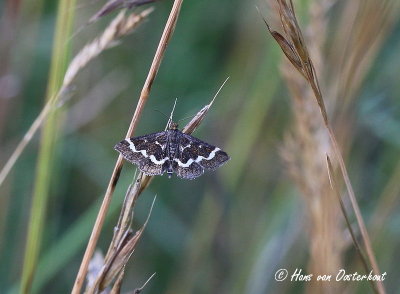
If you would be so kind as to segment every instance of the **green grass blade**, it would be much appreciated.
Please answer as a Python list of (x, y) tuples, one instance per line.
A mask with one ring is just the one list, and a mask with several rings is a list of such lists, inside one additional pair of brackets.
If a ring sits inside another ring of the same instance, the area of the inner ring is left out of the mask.
[[(57, 112), (50, 114), (43, 128), (40, 146), (39, 156), (36, 169), (36, 176), (29, 221), (21, 283), (20, 293), (29, 293), (30, 291), (38, 260), (46, 211), (46, 207), (48, 199), (52, 173), (53, 154), (55, 142), (57, 137), (58, 123)], [(61, 84), (68, 60), (69, 52), (66, 40), (68, 40), (71, 30), (74, 14), (74, 7), (75, 1), (61, 0), (58, 8), (56, 29), (54, 37), (53, 53), (47, 95), (47, 101), (57, 92)]]

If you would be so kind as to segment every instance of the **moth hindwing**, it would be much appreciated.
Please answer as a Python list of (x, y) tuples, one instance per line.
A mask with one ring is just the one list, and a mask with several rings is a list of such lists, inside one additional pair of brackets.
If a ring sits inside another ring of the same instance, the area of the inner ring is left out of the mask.
[(115, 148), (126, 160), (137, 165), (140, 170), (147, 175), (151, 176), (164, 174), (166, 172), (170, 177), (174, 172), (179, 177), (185, 179), (193, 179), (198, 177), (203, 174), (205, 169), (214, 170), (230, 159), (230, 157), (224, 151), (217, 147), (213, 146), (194, 137), (183, 133), (177, 129), (174, 123), (172, 128), (165, 131), (132, 138), (126, 139), (118, 143)]

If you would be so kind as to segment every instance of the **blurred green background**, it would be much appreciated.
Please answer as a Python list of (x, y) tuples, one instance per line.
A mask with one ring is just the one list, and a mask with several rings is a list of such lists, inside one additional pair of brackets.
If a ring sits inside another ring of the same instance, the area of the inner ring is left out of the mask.
[[(229, 0), (185, 1), (174, 33), (135, 134), (140, 135), (163, 130), (167, 120), (154, 109), (168, 114), (177, 96), (175, 120), (196, 114), (212, 97), (226, 77), (230, 77), (203, 123), (194, 135), (227, 151), (232, 159), (224, 166), (193, 181), (157, 176), (136, 205), (133, 228), (138, 229), (145, 220), (154, 196), (157, 200), (149, 223), (128, 265), (124, 285), (126, 292), (140, 286), (153, 272), (157, 274), (142, 293), (319, 293), (305, 282), (275, 282), (274, 275), (279, 268), (308, 270), (312, 253), (309, 211), (312, 201), (305, 200), (302, 190), (289, 174), (287, 166), (280, 153), (294, 122), (292, 99), (281, 74), (283, 55), (269, 34), (255, 5), (268, 17), (274, 18), (265, 2)], [(164, 0), (152, 4), (156, 9), (134, 33), (122, 39), (119, 45), (106, 51), (81, 72), (75, 81), (71, 99), (57, 112), (60, 118), (50, 175), (50, 185), (38, 265), (34, 276), (32, 293), (68, 293), (72, 287), (94, 220), (117, 157), (113, 148), (125, 135), (171, 6), (172, 1)], [(375, 54), (368, 55), (370, 65), (360, 69), (363, 76), (344, 112), (346, 117), (343, 136), (347, 152), (346, 161), (356, 194), (371, 237), (381, 271), (388, 273), (385, 283), (388, 293), (398, 293), (400, 229), (399, 209), (400, 157), (400, 89), (398, 81), (400, 74), (400, 24), (397, 11), (391, 15), (389, 28), (380, 35)], [(3, 0), (0, 4), (0, 168), (4, 164), (44, 105), (49, 74), (58, 1)], [(0, 189), (0, 293), (15, 293), (20, 282), (40, 141), (37, 133)], [(134, 175), (135, 167), (125, 163), (98, 247), (105, 251), (110, 241), (124, 194)], [(328, 11), (323, 63), (335, 63), (334, 37), (340, 27), (339, 21), (349, 8), (340, 1), (320, 1), (333, 6)], [(338, 213), (336, 221), (342, 235), (335, 240), (343, 246), (340, 256), (341, 267), (350, 272), (363, 271), (346, 231), (342, 215)], [(68, 53), (71, 58), (87, 43), (100, 33), (114, 17), (114, 13), (87, 27), (64, 46), (73, 45)], [(78, 1), (74, 10), (74, 31), (78, 30), (104, 3)], [(295, 1), (302, 26), (307, 27), (313, 14), (309, 12), (319, 1)], [(348, 282), (339, 285), (350, 293), (365, 293), (372, 290), (367, 282)], [(322, 83), (322, 93), (331, 78), (327, 74)], [(306, 40), (321, 37), (306, 32)], [(349, 22), (347, 28), (350, 32), (355, 26)], [(332, 116), (341, 117), (332, 111)]]

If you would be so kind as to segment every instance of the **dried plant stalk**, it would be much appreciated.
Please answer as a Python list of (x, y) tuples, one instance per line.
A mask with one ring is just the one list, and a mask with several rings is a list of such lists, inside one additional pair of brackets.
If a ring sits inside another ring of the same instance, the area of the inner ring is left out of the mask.
[[(339, 207), (331, 204), (337, 201), (328, 181), (324, 160), (325, 154), (331, 152), (328, 136), (321, 117), (314, 114), (319, 112), (313, 93), (304, 77), (298, 74), (287, 60), (283, 60), (282, 71), (292, 98), (294, 121), (291, 130), (286, 136), (281, 153), (288, 167), (289, 173), (299, 188), (306, 209), (309, 246), (308, 273), (321, 273), (334, 275), (342, 266), (342, 256), (345, 243), (341, 242), (342, 236), (342, 225)], [(314, 63), (317, 73), (323, 72), (326, 64), (321, 62), (323, 54), (321, 50), (325, 42), (327, 25), (326, 16), (329, 11), (328, 1), (320, 1), (312, 4), (310, 8), (310, 22), (306, 28), (308, 36), (313, 36), (308, 42), (313, 58), (318, 61)], [(339, 292), (340, 284), (333, 281), (320, 281), (312, 280), (307, 286), (307, 293), (332, 293)], [(301, 61), (296, 66), (301, 66)]]
[[(139, 172), (133, 184), (128, 188), (117, 225), (114, 231), (114, 235), (105, 258), (104, 259), (104, 264), (96, 277), (91, 276), (85, 293), (90, 294), (101, 293), (105, 288), (110, 286), (114, 279), (118, 276), (117, 283), (123, 272), (125, 267), (137, 244), (148, 221), (148, 218), (140, 230), (133, 234), (131, 228), (130, 229), (134, 208), (137, 200), (145, 188), (146, 188), (153, 177), (147, 176), (141, 172)], [(200, 124), (203, 120), (211, 107), (216, 97), (228, 79), (226, 79), (213, 98), (210, 103), (203, 107), (189, 123), (184, 127), (183, 132), (190, 135)], [(167, 126), (170, 125), (168, 121)]]
[[(365, 272), (369, 272), (369, 266), (359, 243), (353, 230), (347, 213), (341, 196), (338, 190), (338, 186), (335, 177), (335, 173), (330, 159), (329, 156), (326, 156), (328, 174), (331, 187), (337, 198), (348, 228), (354, 245), (356, 250), (360, 257), (360, 259), (364, 268)], [(379, 294), (378, 290), (372, 280), (370, 280), (371, 285), (375, 292)]]
[(45, 105), (39, 115), (32, 124), (20, 142), (17, 146), (0, 173), (0, 187), (1, 185), (32, 138), (43, 124), (50, 113), (52, 111), (65, 102), (69, 88), (77, 75), (85, 66), (105, 50), (114, 44), (120, 38), (131, 33), (153, 10), (153, 8), (149, 8), (138, 14), (133, 13), (127, 16), (122, 12), (118, 14), (102, 34), (102, 35), (84, 47), (74, 58), (69, 65), (65, 74), (62, 86), (55, 95), (50, 98)]
[[(279, 6), (279, 11), (280, 21), (283, 28), (283, 34), (273, 31), (267, 23), (267, 27), (269, 31), (281, 48), (294, 68), (304, 77), (312, 92), (314, 98), (317, 101), (322, 118), (322, 122), (327, 132), (332, 150), (337, 160), (341, 171), (349, 194), (349, 198), (357, 220), (366, 250), (369, 261), (375, 273), (379, 275), (380, 273), (372, 248), (368, 234), (354, 194), (344, 161), (335, 136), (329, 121), (327, 112), (320, 88), (316, 70), (304, 41), (303, 35), (298, 24), (294, 10), (292, 1), (276, 0)], [(380, 293), (385, 293), (382, 281), (377, 281), (377, 288)], [(300, 90), (296, 87), (295, 91)]]
[(110, 292), (110, 294), (120, 294), (125, 271), (125, 269), (122, 269), (116, 281), (113, 286), (113, 287)]
[[(137, 124), (138, 120), (141, 115), (148, 98), (152, 85), (162, 61), (167, 45), (173, 34), (183, 0), (175, 0), (173, 5), (158, 46), (151, 66), (139, 98), (136, 109), (129, 127), (126, 137), (132, 137)], [(111, 201), (112, 195), (115, 189), (123, 164), (122, 156), (119, 155), (109, 182), (104, 198), (97, 217), (85, 252), (72, 290), (72, 294), (76, 294), (80, 293), (87, 271), (89, 263), (94, 251)]]
[[(104, 260), (104, 264), (94, 281), (88, 281), (88, 287), (85, 292), (89, 294), (100, 293), (113, 282), (115, 278), (120, 276), (123, 271), (139, 240), (147, 224), (149, 216), (142, 228), (135, 233), (134, 234), (130, 228), (132, 219), (134, 205), (140, 194), (142, 182), (143, 174), (139, 173), (133, 185), (131, 185), (128, 189), (118, 223), (117, 227), (115, 228), (114, 237), (112, 241), (108, 252)], [(155, 198), (153, 202), (154, 205)], [(150, 210), (149, 217), (151, 212)]]

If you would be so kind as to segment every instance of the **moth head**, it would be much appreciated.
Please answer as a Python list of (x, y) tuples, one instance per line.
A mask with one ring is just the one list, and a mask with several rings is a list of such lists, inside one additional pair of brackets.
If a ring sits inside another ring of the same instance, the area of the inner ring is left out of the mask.
[(171, 121), (169, 125), (168, 129), (172, 130), (176, 130), (178, 128), (178, 124), (172, 121)]

